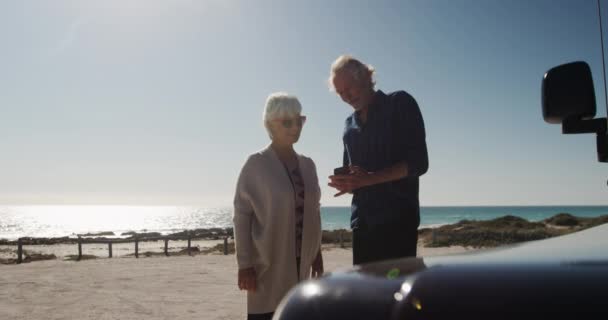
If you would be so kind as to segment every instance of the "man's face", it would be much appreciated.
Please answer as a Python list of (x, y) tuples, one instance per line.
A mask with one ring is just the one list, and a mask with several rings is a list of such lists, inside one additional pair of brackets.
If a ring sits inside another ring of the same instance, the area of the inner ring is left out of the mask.
[(370, 79), (363, 78), (358, 80), (353, 77), (352, 74), (346, 71), (338, 71), (333, 78), (333, 84), (336, 92), (341, 98), (345, 102), (353, 107), (357, 111), (366, 108), (371, 103), (373, 96), (373, 90), (371, 87), (371, 83)]

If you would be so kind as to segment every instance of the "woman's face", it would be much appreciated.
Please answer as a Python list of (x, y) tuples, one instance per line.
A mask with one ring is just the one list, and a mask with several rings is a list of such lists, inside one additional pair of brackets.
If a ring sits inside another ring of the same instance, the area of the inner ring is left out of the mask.
[(282, 145), (292, 145), (298, 141), (304, 124), (306, 120), (306, 117), (298, 114), (297, 116), (293, 117), (287, 117), (276, 119), (270, 121), (270, 127), (272, 134), (272, 138), (273, 142)]

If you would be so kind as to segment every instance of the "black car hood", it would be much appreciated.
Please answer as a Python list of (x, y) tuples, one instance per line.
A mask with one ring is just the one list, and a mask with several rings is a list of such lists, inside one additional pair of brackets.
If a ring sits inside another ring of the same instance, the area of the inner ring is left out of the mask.
[(454, 317), (496, 317), (500, 315), (526, 314), (581, 313), (595, 314), (607, 312), (605, 305), (608, 300), (608, 224), (554, 238), (493, 249), (475, 251), (470, 253), (422, 258), (406, 258), (363, 265), (334, 272), (320, 279), (312, 280), (300, 284), (287, 295), (277, 310), (276, 319), (369, 319), (440, 318), (447, 315)]

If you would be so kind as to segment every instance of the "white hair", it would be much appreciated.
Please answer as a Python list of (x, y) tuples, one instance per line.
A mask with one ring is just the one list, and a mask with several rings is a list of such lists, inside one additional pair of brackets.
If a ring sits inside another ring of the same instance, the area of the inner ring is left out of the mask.
[(283, 118), (293, 118), (299, 116), (302, 110), (302, 107), (297, 97), (284, 92), (276, 92), (269, 95), (267, 99), (263, 114), (263, 119), (264, 125), (271, 139), (272, 139), (272, 133), (269, 125), (272, 120)]
[(332, 63), (330, 71), (330, 76), (328, 80), (328, 83), (330, 90), (335, 90), (333, 83), (333, 79), (338, 72), (345, 71), (349, 72), (355, 80), (359, 80), (368, 74), (370, 78), (372, 87), (372, 89), (375, 84), (374, 75), (375, 69), (372, 65), (366, 64), (357, 59), (350, 55), (341, 55)]

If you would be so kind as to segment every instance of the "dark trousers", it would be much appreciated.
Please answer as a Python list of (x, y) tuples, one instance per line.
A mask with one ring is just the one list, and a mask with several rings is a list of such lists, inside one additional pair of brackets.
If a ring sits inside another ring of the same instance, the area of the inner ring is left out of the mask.
[(300, 265), (301, 259), (302, 258), (298, 257), (296, 259), (296, 268), (298, 283), (300, 280)]
[(385, 225), (372, 228), (357, 228), (353, 230), (353, 265), (398, 258), (407, 257), (415, 257), (417, 253), (417, 245), (418, 235), (417, 228), (408, 227), (404, 227), (403, 224), (396, 223), (389, 225)]
[(257, 314), (248, 314), (247, 319), (248, 320), (271, 320), (273, 316), (274, 313), (272, 311), (271, 313)]

